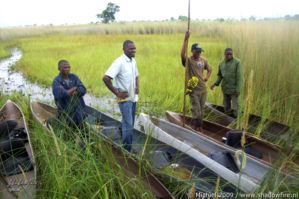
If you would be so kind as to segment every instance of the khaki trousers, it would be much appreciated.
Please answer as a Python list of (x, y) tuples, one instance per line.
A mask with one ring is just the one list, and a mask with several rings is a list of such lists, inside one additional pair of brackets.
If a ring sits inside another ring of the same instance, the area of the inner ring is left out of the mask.
[(190, 102), (192, 106), (191, 110), (193, 118), (195, 121), (195, 125), (200, 126), (202, 126), (202, 122), (204, 106), (206, 101), (207, 92), (206, 88), (194, 88), (192, 92), (189, 96), (190, 98)]

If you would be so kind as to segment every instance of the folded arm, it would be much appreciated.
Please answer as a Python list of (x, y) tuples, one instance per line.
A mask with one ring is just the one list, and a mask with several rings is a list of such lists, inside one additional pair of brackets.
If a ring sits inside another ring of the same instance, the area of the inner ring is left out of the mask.
[(75, 85), (76, 88), (75, 90), (81, 98), (83, 96), (86, 94), (86, 89), (84, 85), (81, 80), (77, 77), (75, 78), (77, 78), (76, 81), (76, 87)]
[(55, 99), (61, 99), (69, 96), (69, 94), (67, 90), (65, 90), (57, 80), (54, 80), (52, 85), (52, 89), (53, 93)]

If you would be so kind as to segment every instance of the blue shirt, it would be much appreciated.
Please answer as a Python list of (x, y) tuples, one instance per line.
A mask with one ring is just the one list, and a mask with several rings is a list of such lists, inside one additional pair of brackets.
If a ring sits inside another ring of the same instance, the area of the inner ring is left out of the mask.
[[(54, 78), (52, 86), (53, 96), (54, 94), (55, 103), (58, 108), (58, 116), (57, 114), (58, 119), (62, 119), (62, 116), (65, 115), (66, 117), (66, 122), (71, 125), (76, 124), (76, 125), (80, 124), (85, 117), (84, 111), (85, 105), (85, 103), (83, 97), (86, 93), (86, 89), (85, 87), (77, 75), (72, 73), (69, 74), (69, 80), (67, 81), (62, 78), (61, 73), (59, 73), (59, 75)], [(76, 86), (77, 88), (76, 90), (77, 94), (75, 95), (69, 96), (67, 92), (67, 90), (68, 90)], [(61, 85), (64, 88), (60, 88)]]

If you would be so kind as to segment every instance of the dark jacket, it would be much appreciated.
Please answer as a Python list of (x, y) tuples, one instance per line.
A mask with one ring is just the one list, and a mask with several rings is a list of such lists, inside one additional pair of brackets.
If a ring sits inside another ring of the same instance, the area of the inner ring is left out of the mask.
[(233, 58), (233, 59), (229, 61), (225, 60), (222, 61), (219, 66), (218, 75), (217, 73), (218, 78), (215, 83), (216, 86), (218, 86), (222, 80), (222, 90), (224, 94), (233, 94), (236, 92), (240, 93), (242, 84), (242, 70), (240, 60), (236, 58)]
[[(79, 78), (76, 74), (70, 73), (69, 76), (69, 82), (68, 82), (62, 78), (61, 74), (60, 74), (54, 78), (52, 86), (53, 96), (54, 94), (55, 103), (58, 108), (58, 112), (57, 116), (59, 120), (63, 119), (64, 118), (69, 125), (76, 125), (80, 124), (85, 117), (84, 111), (85, 105), (85, 103), (83, 97), (86, 93), (86, 89), (85, 87)], [(67, 89), (68, 90), (76, 86), (77, 88), (76, 90), (77, 94), (70, 97), (67, 93)], [(64, 88), (60, 88), (61, 85)]]

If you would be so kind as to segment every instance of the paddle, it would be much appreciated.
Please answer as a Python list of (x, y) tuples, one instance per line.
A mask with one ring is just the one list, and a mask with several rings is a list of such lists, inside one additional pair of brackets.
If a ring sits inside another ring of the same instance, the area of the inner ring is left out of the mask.
[[(186, 97), (187, 83), (188, 79), (187, 81), (188, 64), (188, 43), (189, 37), (186, 42), (185, 51), (186, 62), (185, 63), (185, 77), (184, 94), (183, 111), (183, 127), (185, 127), (185, 115), (186, 101)], [(188, 25), (187, 30), (189, 33), (190, 27), (190, 0), (188, 0)]]

